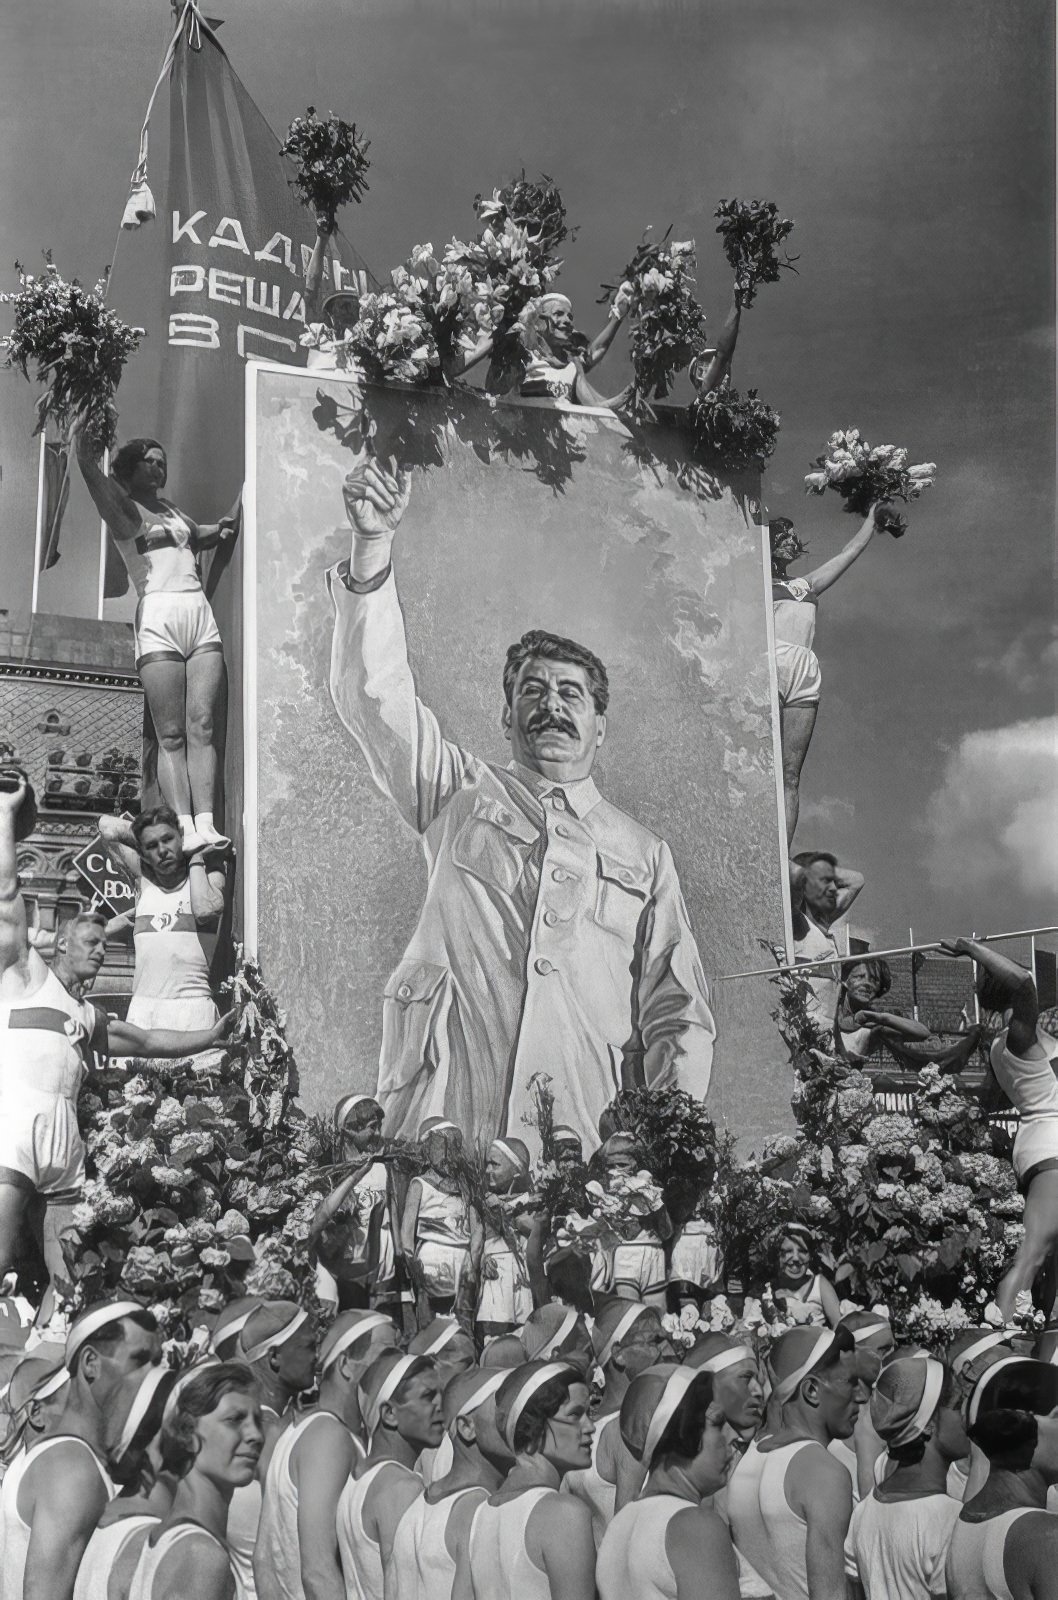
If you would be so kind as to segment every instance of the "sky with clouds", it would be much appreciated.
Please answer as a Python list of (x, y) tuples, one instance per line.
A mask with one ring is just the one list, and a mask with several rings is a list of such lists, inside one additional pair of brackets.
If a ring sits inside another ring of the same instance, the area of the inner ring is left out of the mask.
[[(725, 313), (730, 285), (711, 214), (721, 196), (772, 197), (795, 220), (799, 273), (763, 290), (742, 331), (734, 376), (781, 410), (784, 430), (765, 484), (769, 511), (793, 515), (814, 559), (833, 553), (856, 526), (836, 502), (803, 499), (802, 476), (832, 428), (850, 426), (938, 463), (939, 485), (912, 511), (906, 539), (878, 541), (821, 606), (817, 645), (825, 674), (822, 710), (804, 776), (799, 847), (827, 846), (868, 874), (859, 920), (887, 943), (911, 923), (924, 933), (1053, 922), (1058, 889), (1053, 820), (1058, 781), (1054, 589), (1053, 8), (1044, 0), (890, 0), (883, 6), (834, 0), (338, 0), (217, 0), (226, 48), (246, 85), (277, 130), (310, 102), (355, 118), (372, 137), (371, 193), (345, 228), (379, 274), (417, 243), (473, 232), (472, 196), (525, 168), (555, 176), (579, 231), (562, 278), (588, 331), (596, 329), (598, 284), (615, 278), (647, 223), (698, 239), (700, 292), (715, 328)], [(110, 259), (144, 107), (169, 33), (165, 0), (6, 0), (0, 37), (0, 263), (52, 246), (63, 270), (89, 279)], [(0, 385), (1, 501), (29, 460), (30, 392), (12, 376)], [(28, 530), (3, 517), (0, 604), (20, 609), (29, 580)], [(603, 370), (617, 388), (623, 359), (616, 349)]]

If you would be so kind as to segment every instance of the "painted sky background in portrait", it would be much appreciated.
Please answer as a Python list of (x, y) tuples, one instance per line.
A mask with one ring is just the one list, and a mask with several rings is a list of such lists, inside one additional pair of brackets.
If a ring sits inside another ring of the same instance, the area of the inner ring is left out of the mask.
[[(1054, 814), (1056, 641), (1053, 596), (1053, 12), (1044, 0), (947, 0), (850, 6), (840, 0), (700, 0), (684, 5), (635, 0), (492, 1), (218, 0), (223, 42), (249, 91), (278, 131), (310, 102), (357, 119), (372, 139), (371, 193), (344, 227), (380, 275), (418, 242), (474, 233), (473, 197), (521, 169), (553, 174), (580, 229), (561, 279), (589, 333), (603, 316), (593, 303), (601, 280), (614, 281), (647, 223), (698, 239), (700, 292), (715, 329), (726, 311), (730, 279), (711, 216), (721, 196), (772, 197), (796, 220), (800, 275), (763, 290), (743, 329), (734, 374), (783, 412), (783, 436), (765, 487), (770, 511), (793, 514), (816, 559), (834, 552), (856, 527), (835, 502), (803, 500), (802, 475), (832, 428), (851, 425), (939, 464), (939, 484), (912, 513), (904, 541), (879, 541), (820, 608), (823, 707), (805, 772), (798, 847), (829, 846), (869, 876), (856, 920), (880, 941), (902, 935), (1051, 921), (1058, 862)], [(164, 0), (52, 0), (48, 7), (8, 0), (0, 26), (0, 260), (11, 288), (10, 263), (50, 243), (64, 272), (90, 280), (111, 257), (142, 115), (170, 29)], [(11, 375), (0, 383), (4, 480), (15, 479), (31, 423), (31, 391)], [(2, 518), (0, 604), (23, 609), (30, 582), (31, 531)], [(162, 418), (127, 418), (126, 431), (165, 433)], [(615, 388), (623, 376), (620, 344), (603, 370)]]

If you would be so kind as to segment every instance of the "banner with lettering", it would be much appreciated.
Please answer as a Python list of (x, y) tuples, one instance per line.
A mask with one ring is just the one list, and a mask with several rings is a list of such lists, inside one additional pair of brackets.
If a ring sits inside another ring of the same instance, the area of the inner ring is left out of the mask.
[[(194, 2), (186, 6), (170, 69), (170, 131), (168, 181), (157, 219), (136, 232), (164, 229), (163, 257), (140, 247), (138, 234), (122, 237), (111, 288), (111, 302), (121, 307), (128, 278), (142, 272), (149, 256), (160, 281), (145, 320), (148, 336), (144, 347), (157, 373), (157, 405), (138, 406), (144, 425), (121, 433), (152, 431), (168, 449), (170, 494), (195, 519), (212, 523), (228, 510), (243, 480), (244, 362), (251, 357), (304, 366), (307, 352), (298, 342), (305, 329), (304, 274), (314, 240), (314, 219), (298, 202), (289, 181), (294, 169), (280, 153), (280, 142), (236, 74), (206, 17)], [(376, 283), (365, 262), (342, 235), (335, 234), (325, 270), (324, 288)], [(121, 593), (118, 563), (108, 560), (106, 594)], [(305, 111), (299, 102), (291, 105), (290, 115)]]

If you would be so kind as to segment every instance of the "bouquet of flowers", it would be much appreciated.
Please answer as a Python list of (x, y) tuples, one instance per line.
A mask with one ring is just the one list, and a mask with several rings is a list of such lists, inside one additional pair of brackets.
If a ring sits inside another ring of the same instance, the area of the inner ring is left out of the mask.
[(304, 117), (293, 118), (280, 154), (293, 159), (296, 174), (290, 181), (302, 203), (333, 230), (338, 209), (349, 201), (360, 202), (368, 187), (366, 176), (370, 163), (367, 156), (368, 144), (355, 127), (330, 112), (325, 120), (318, 117), (313, 106), (309, 106)]
[(47, 387), (36, 403), (37, 421), (35, 433), (42, 432), (50, 416), (62, 431), (77, 413), (85, 413), (87, 437), (102, 450), (114, 444), (117, 418), (114, 395), (129, 356), (138, 349), (145, 330), (128, 326), (104, 304), (109, 271), (88, 291), (76, 279), (66, 283), (47, 251), (44, 273), (33, 277), (16, 262), (20, 290), (0, 295), (0, 303), (13, 305), (14, 321), (11, 333), (0, 341), (7, 367), (18, 367), (27, 379), (33, 366), (37, 381)]
[(364, 295), (361, 299), (359, 317), (346, 342), (369, 378), (377, 381), (395, 379), (411, 383), (424, 383), (440, 370), (441, 362), (432, 321), (428, 281), (410, 264), (394, 269), (391, 275), (392, 289)]
[(319, 1152), (297, 1100), (297, 1070), (283, 1031), (283, 1020), (254, 962), (243, 960), (229, 989), (237, 1014), (232, 1046), (185, 1061), (152, 1062), (150, 1073), (110, 1071), (89, 1078), (78, 1110), (85, 1135), (88, 1181), (64, 1247), (71, 1276), (70, 1297), (77, 1304), (122, 1291), (149, 1300), (165, 1333), (186, 1339), (197, 1324), (242, 1294), (292, 1297), (312, 1291), (307, 1239), (323, 1186), (312, 1171)]
[(534, 245), (526, 228), (507, 215), (486, 226), (475, 241), (468, 243), (453, 238), (442, 259), (445, 272), (462, 286), (469, 278), (469, 287), (463, 290), (460, 319), (463, 347), (472, 348), (483, 333), (492, 336), (493, 350), (485, 385), (489, 392), (506, 392), (516, 381), (525, 359), (519, 338), (518, 319), (534, 299), (545, 293), (556, 277), (562, 263)]
[(717, 1130), (702, 1103), (683, 1091), (636, 1089), (620, 1092), (609, 1108), (616, 1127), (634, 1134), (675, 1226), (692, 1217), (711, 1186), (717, 1169)]
[(475, 197), (474, 208), (479, 219), (493, 230), (502, 229), (508, 219), (525, 233), (530, 254), (537, 264), (546, 261), (557, 268), (561, 263), (553, 261), (553, 253), (568, 237), (572, 242), (577, 230), (568, 228), (566, 210), (559, 190), (548, 174), (542, 174), (538, 182), (528, 181), (524, 169), (519, 178), (494, 191), (490, 199), (486, 199), (480, 194)]
[[(824, 453), (813, 460), (813, 468), (804, 479), (807, 493), (822, 494), (828, 489), (836, 489), (845, 503), (845, 511), (864, 517), (873, 503), (884, 500), (913, 501), (935, 482), (936, 464), (930, 463), (908, 466), (908, 450), (889, 445), (872, 447), (856, 428), (833, 432)], [(907, 520), (895, 513), (887, 513), (884, 525), (894, 537), (901, 537), (907, 530)]]
[(730, 472), (740, 472), (753, 468), (761, 470), (774, 451), (780, 424), (780, 414), (759, 399), (757, 389), (749, 389), (744, 396), (731, 385), (730, 376), (726, 376), (716, 389), (709, 393), (697, 395), (687, 412), (696, 454), (707, 463), (719, 466)]
[[(670, 240), (671, 227), (659, 243), (649, 239), (649, 229), (623, 273), (621, 282), (631, 286), (631, 356), (633, 368), (633, 408), (642, 411), (648, 399), (667, 396), (674, 381), (705, 344), (705, 313), (694, 294), (695, 242)], [(618, 287), (604, 284), (599, 304), (609, 299)]]
[(796, 271), (794, 260), (785, 251), (785, 243), (794, 227), (793, 220), (780, 218), (777, 206), (770, 201), (721, 200), (713, 215), (720, 220), (716, 231), (722, 236), (724, 252), (735, 274), (735, 292), (737, 303), (744, 308), (752, 307), (759, 284), (778, 281), (781, 269)]

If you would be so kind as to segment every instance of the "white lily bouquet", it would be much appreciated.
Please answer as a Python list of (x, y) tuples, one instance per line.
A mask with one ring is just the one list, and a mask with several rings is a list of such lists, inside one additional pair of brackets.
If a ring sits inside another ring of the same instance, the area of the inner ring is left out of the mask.
[(411, 383), (427, 382), (440, 368), (440, 358), (433, 321), (432, 277), (428, 267), (433, 265), (429, 245), (419, 248), (407, 264), (392, 269), (390, 289), (361, 296), (358, 320), (345, 341), (369, 378), (378, 381), (393, 379)]
[(706, 344), (706, 314), (694, 295), (695, 241), (674, 241), (669, 238), (670, 229), (660, 242), (651, 241), (649, 228), (617, 285), (604, 285), (599, 304), (615, 295), (615, 308), (627, 301), (631, 330), (631, 355), (634, 377), (633, 410), (644, 410), (649, 399), (666, 397), (674, 381)]
[[(919, 498), (923, 490), (933, 485), (937, 469), (934, 462), (908, 466), (908, 450), (891, 445), (871, 446), (857, 428), (835, 431), (828, 441), (825, 452), (812, 463), (814, 469), (805, 476), (806, 493), (823, 494), (828, 489), (835, 489), (845, 502), (845, 510), (864, 517), (872, 503), (883, 500), (898, 500), (907, 503)], [(888, 512), (884, 524), (893, 537), (901, 537), (907, 530), (906, 520), (894, 512)]]
[(85, 433), (100, 450), (113, 446), (117, 419), (114, 395), (129, 356), (138, 349), (146, 330), (129, 326), (105, 305), (107, 273), (88, 291), (75, 279), (67, 283), (46, 251), (44, 271), (40, 276), (29, 274), (16, 262), (20, 285), (16, 292), (0, 294), (0, 303), (12, 305), (15, 317), (10, 334), (0, 340), (6, 366), (19, 368), (27, 379), (33, 366), (37, 381), (46, 387), (36, 403), (37, 421), (34, 433), (41, 433), (50, 417), (61, 431), (78, 414), (85, 415)]

